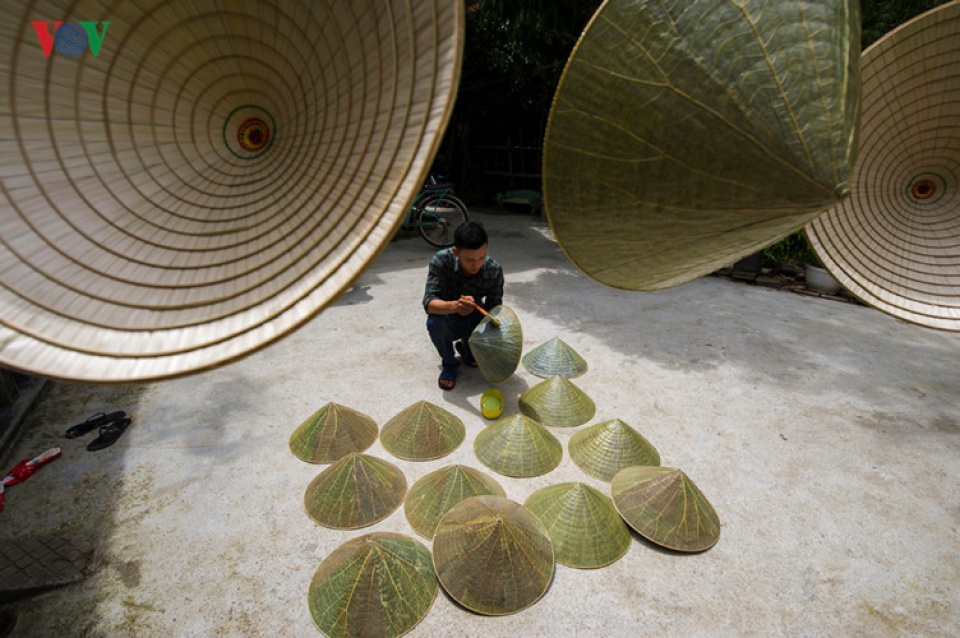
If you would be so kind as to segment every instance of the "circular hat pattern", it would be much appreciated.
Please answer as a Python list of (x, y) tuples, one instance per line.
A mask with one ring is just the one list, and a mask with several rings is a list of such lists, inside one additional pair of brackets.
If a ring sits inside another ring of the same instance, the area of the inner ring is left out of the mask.
[(807, 236), (824, 266), (845, 289), (869, 305), (900, 319), (933, 328), (960, 332), (960, 84), (955, 80), (960, 57), (960, 3), (951, 2), (920, 16), (890, 32), (867, 49), (862, 56), (862, 84), (863, 106), (860, 160), (853, 175), (851, 197), (807, 225)]
[(14, 3), (0, 22), (0, 149), (0, 308), (0, 365), (39, 376), (95, 382), (126, 382), (166, 378), (215, 367), (255, 351), (293, 331), (338, 297), (387, 244), (425, 179), (451, 112), (459, 79), (464, 5), (446, 0), (400, 0), (389, 5), (372, 0), (333, 0), (321, 3), (266, 0), (228, 4), (159, 0), (120, 3), (78, 2)]

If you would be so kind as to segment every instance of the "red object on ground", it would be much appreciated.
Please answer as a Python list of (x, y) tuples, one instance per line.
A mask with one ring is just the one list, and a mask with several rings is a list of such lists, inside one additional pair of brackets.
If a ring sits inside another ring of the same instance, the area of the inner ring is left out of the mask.
[(26, 459), (22, 460), (12, 469), (7, 474), (0, 485), (0, 511), (2, 511), (4, 506), (4, 487), (16, 484), (25, 480), (31, 476), (42, 466), (60, 457), (62, 453), (61, 448), (55, 447), (48, 450), (33, 459)]

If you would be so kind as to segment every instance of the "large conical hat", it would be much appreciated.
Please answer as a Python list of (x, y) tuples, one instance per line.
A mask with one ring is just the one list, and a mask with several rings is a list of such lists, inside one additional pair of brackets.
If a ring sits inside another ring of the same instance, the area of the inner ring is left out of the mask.
[(682, 470), (666, 467), (635, 466), (621, 470), (612, 480), (611, 492), (615, 506), (625, 521), (640, 534), (652, 542), (670, 549), (687, 552), (699, 552), (710, 548), (718, 541), (720, 533), (720, 520), (713, 507), (696, 486)]
[(400, 469), (390, 463), (366, 454), (350, 453), (328, 467), (312, 480), (306, 489), (304, 501), (307, 512), (320, 525), (336, 529), (355, 529), (368, 526), (386, 518), (399, 507), (406, 492), (406, 480)]
[(610, 481), (617, 472), (624, 468), (634, 466), (660, 466), (660, 455), (656, 448), (638, 432), (619, 419), (613, 419), (593, 425), (575, 434), (568, 443), (568, 448), (571, 458), (575, 464), (588, 474), (605, 481)]
[(545, 487), (531, 494), (524, 503), (525, 507), (543, 523), (552, 541), (557, 562), (574, 568), (599, 568), (614, 562), (623, 556), (629, 548), (632, 538), (628, 528), (614, 506), (610, 498), (598, 490), (583, 483), (575, 482)]
[(519, 398), (519, 408), (522, 413), (545, 425), (561, 427), (571, 427), (584, 424), (595, 415), (596, 407), (592, 399), (573, 383), (564, 377), (556, 375), (524, 391)]
[(449, 411), (426, 401), (419, 401), (400, 412), (383, 426), (380, 437), (383, 447), (392, 454), (400, 458), (410, 460), (430, 460), (440, 458), (454, 451), (465, 439), (465, 428), (463, 422)]
[(488, 315), (476, 326), (469, 339), (470, 349), (484, 378), (491, 383), (502, 383), (511, 377), (518, 367), (521, 358), (523, 342), (522, 330), (519, 319), (513, 310), (506, 306), (500, 305), (491, 310), (488, 314), (499, 319), (499, 325), (494, 324)]
[(571, 347), (559, 338), (553, 338), (535, 348), (522, 357), (522, 363), (525, 369), (532, 374), (545, 379), (555, 375), (559, 375), (568, 378), (575, 378), (584, 374), (588, 368), (587, 362)]
[(309, 609), (316, 625), (328, 637), (372, 636), (397, 637), (407, 633), (427, 615), (439, 589), (430, 550), (418, 541), (408, 536), (387, 532), (376, 532), (344, 542), (332, 552), (319, 564), (310, 585), (308, 599)]
[(939, 329), (960, 331), (960, 124), (960, 82), (956, 81), (960, 58), (960, 2), (949, 2), (895, 29), (863, 52), (863, 104), (860, 160), (853, 176), (850, 197), (805, 227), (814, 250), (827, 270), (850, 292), (871, 306), (905, 321)]
[(289, 446), (294, 455), (305, 461), (313, 463), (330, 463), (351, 452), (362, 452), (370, 447), (378, 437), (378, 426), (371, 417), (350, 408), (332, 402), (327, 404), (298, 426), (290, 437)]
[(5, 2), (0, 29), (0, 272), (0, 365), (40, 376), (121, 383), (179, 375), (221, 365), (267, 345), (304, 324), (343, 292), (388, 244), (426, 178), (452, 110), (460, 73), (464, 3), (447, 0), (403, 0), (359, 6), (352, 0), (313, 2), (262, 0), (244, 2), (51, 0), (43, 2)]
[(411, 488), (404, 502), (404, 509), (407, 519), (416, 532), (427, 539), (432, 539), (442, 517), (455, 505), (466, 498), (481, 495), (505, 496), (505, 492), (496, 480), (484, 473), (464, 465), (452, 465), (432, 472), (419, 479)]
[(528, 477), (546, 474), (558, 466), (562, 458), (562, 445), (558, 439), (545, 428), (534, 420), (521, 414), (514, 414), (500, 419), (488, 426), (475, 437), (474, 450), (477, 457), (484, 465), (501, 474), (514, 477)]
[(554, 555), (551, 541), (542, 523), (521, 505), (505, 498), (493, 496), (476, 496), (461, 501), (443, 517), (434, 536), (433, 555), (436, 572), (443, 589), (458, 603), (475, 612), (491, 615), (506, 615), (525, 609), (541, 598), (551, 583), (554, 566)]
[(571, 261), (590, 277), (610, 286), (631, 290), (655, 290), (688, 282), (759, 250), (794, 231), (845, 196), (858, 149), (860, 4), (845, 0), (758, 3), (699, 0), (672, 2), (603, 1), (568, 61), (552, 105), (543, 152), (543, 177), (546, 213), (557, 241)]

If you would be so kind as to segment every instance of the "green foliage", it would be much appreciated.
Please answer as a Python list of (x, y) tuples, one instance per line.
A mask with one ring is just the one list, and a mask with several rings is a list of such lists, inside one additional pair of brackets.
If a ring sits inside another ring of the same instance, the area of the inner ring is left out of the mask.
[(468, 0), (465, 49), (460, 93), (467, 93), (469, 99), (483, 102), (484, 110), (514, 117), (525, 111), (540, 115), (548, 111), (566, 60), (589, 19), (600, 4), (599, 0)]
[(951, 0), (862, 0), (863, 28), (861, 41), (864, 49), (891, 30), (903, 23)]
[(821, 265), (804, 232), (800, 230), (795, 232), (764, 250), (763, 253), (766, 261), (776, 267), (781, 267), (786, 265), (801, 266), (808, 264), (817, 266)]

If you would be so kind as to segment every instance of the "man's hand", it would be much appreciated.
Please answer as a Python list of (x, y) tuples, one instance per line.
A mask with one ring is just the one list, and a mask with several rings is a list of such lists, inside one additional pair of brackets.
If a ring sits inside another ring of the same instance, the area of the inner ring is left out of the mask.
[(462, 316), (466, 316), (475, 311), (477, 304), (472, 296), (463, 296), (454, 303), (456, 303), (455, 312)]

